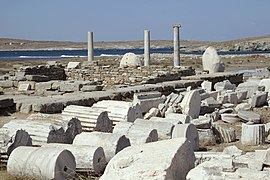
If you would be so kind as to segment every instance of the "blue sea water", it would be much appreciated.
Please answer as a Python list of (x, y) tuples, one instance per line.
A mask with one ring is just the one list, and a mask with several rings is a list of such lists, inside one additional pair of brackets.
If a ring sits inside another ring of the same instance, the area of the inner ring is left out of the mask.
[[(69, 59), (73, 57), (86, 57), (87, 55), (87, 50), (21, 50), (17, 51), (0, 51), (0, 61), (18, 61), (23, 60), (21, 61), (30, 60), (48, 60), (65, 59)], [(97, 56), (105, 56), (120, 55), (124, 55), (125, 53), (132, 52), (136, 54), (143, 54), (145, 50), (141, 49), (95, 49), (94, 51), (94, 55)], [(172, 54), (174, 49), (170, 48), (161, 48), (159, 49), (151, 49), (150, 52), (151, 53)], [(226, 52), (219, 52), (220, 55), (239, 54), (251, 54), (270, 53), (270, 52), (235, 52), (230, 51)], [(180, 52), (183, 54), (202, 54), (202, 52)]]

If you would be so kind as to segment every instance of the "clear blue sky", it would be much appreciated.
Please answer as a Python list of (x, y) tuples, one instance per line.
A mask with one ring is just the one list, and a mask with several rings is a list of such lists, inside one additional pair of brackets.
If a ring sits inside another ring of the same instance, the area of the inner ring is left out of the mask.
[(0, 37), (39, 40), (83, 41), (87, 41), (87, 31), (94, 31), (94, 41), (118, 41), (139, 40), (143, 38), (143, 29), (151, 29), (151, 39), (172, 39), (172, 25), (179, 22), (182, 26), (181, 33), (181, 39), (190, 40), (198, 40), (219, 41), (270, 34), (270, 0), (0, 0)]

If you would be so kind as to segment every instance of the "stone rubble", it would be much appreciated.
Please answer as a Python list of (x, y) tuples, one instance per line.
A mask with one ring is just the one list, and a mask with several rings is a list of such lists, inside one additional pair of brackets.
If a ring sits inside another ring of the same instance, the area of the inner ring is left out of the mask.
[[(181, 67), (177, 68), (157, 66), (147, 67), (141, 67), (140, 58), (136, 55), (131, 55), (123, 60), (121, 67), (108, 65), (93, 65), (95, 62), (87, 63), (70, 62), (66, 68), (58, 63), (48, 65), (32, 67), (23, 67), (9, 76), (0, 77), (0, 87), (4, 89), (0, 97), (0, 110), (13, 108), (22, 113), (34, 113), (21, 125), (6, 124), (0, 130), (0, 144), (6, 148), (8, 142), (13, 142), (8, 155), (19, 145), (44, 145), (48, 141), (63, 135), (64, 143), (76, 145), (88, 145), (104, 148), (104, 155), (102, 161), (91, 159), (97, 163), (102, 162), (104, 167), (97, 167), (97, 174), (102, 174), (101, 179), (119, 178), (127, 179), (210, 179), (269, 178), (270, 167), (270, 149), (267, 144), (270, 140), (270, 127), (269, 118), (259, 114), (261, 110), (269, 112), (269, 77), (252, 77), (243, 82), (243, 73), (222, 73), (224, 66), (215, 52), (209, 48), (203, 58), (204, 69), (210, 73), (193, 76), (186, 76), (195, 74), (195, 70), (189, 67)], [(238, 147), (263, 147), (255, 152), (247, 152), (243, 149)], [(87, 159), (83, 158), (76, 152), (75, 160), (80, 159), (80, 164), (89, 163)], [(213, 151), (223, 145), (226, 146), (222, 153), (205, 151), (209, 149)], [(76, 117), (81, 129), (74, 123), (67, 122)], [(45, 120), (49, 120), (63, 128), (60, 133), (58, 126), (53, 126)], [(62, 113), (55, 115), (50, 114), (42, 115), (35, 112), (52, 113)], [(17, 131), (21, 138), (14, 141)], [(12, 132), (6, 137), (8, 128)], [(33, 138), (29, 144), (28, 138)], [(82, 172), (88, 172), (92, 167)], [(236, 146), (227, 146), (235, 143)], [(102, 173), (106, 162), (107, 166)], [(31, 122), (40, 122), (36, 124)]]

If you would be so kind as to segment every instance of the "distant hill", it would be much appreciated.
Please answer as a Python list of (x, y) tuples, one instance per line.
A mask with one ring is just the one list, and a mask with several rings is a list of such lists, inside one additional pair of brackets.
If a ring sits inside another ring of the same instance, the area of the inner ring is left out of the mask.
[[(87, 42), (81, 42), (47, 41), (37, 41), (25, 40), (5, 38), (0, 38), (0, 50), (27, 50), (50, 49), (87, 49)], [(181, 49), (188, 51), (203, 51), (207, 47), (211, 45), (215, 47), (220, 50), (229, 50), (234, 48), (238, 44), (249, 42), (262, 42), (270, 45), (270, 35), (267, 36), (264, 36), (248, 38), (221, 42), (197, 41), (181, 40)], [(95, 48), (104, 49), (126, 49), (143, 48), (143, 40), (137, 41), (115, 42), (94, 42)], [(151, 40), (151, 48), (173, 48), (173, 40)]]

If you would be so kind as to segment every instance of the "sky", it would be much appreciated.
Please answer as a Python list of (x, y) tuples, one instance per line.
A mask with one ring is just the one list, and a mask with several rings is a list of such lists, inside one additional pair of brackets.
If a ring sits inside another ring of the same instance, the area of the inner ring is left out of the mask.
[(188, 40), (222, 41), (250, 37), (265, 35), (270, 35), (270, 0), (166, 0), (75, 0), (0, 0), (0, 38), (10, 38), (36, 40), (72, 41), (81, 42), (87, 41), (87, 32), (90, 31), (94, 32), (94, 41), (118, 41), (143, 40), (143, 31), (148, 28), (151, 32), (151, 39), (158, 40), (168, 40), (173, 39), (173, 24), (181, 24), (181, 39)]

